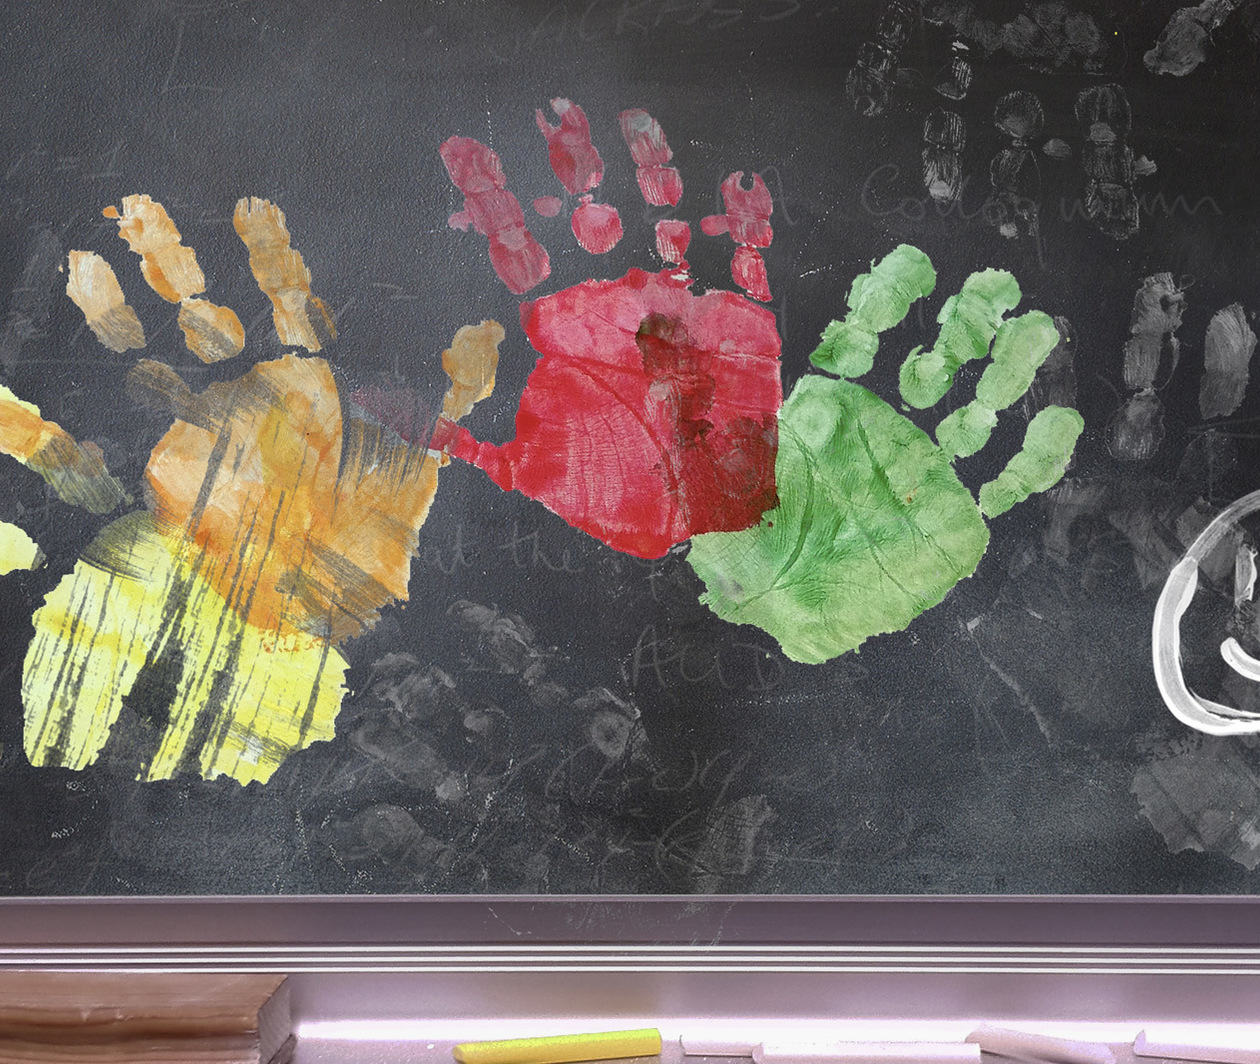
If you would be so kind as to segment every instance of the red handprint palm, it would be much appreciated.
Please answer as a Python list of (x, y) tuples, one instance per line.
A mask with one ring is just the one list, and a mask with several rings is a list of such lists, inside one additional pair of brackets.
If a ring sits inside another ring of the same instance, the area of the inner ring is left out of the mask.
[[(591, 280), (521, 306), (522, 327), (540, 357), (519, 403), (515, 439), (503, 444), (480, 443), (464, 428), (440, 422), (433, 445), (481, 468), (501, 487), (538, 499), (569, 523), (623, 552), (655, 558), (696, 533), (747, 529), (775, 504), (776, 415), (783, 399), (779, 374), (780, 340), (772, 313), (732, 290), (694, 294), (685, 256), (691, 233), (685, 222), (667, 218), (656, 223), (657, 252), (667, 265), (660, 273), (634, 269), (616, 281)], [(465, 208), (450, 219), (457, 228), (473, 227), (489, 239), (491, 264), (511, 291), (521, 294), (542, 282), (551, 272), (547, 253), (529, 231), (522, 208), (510, 190), (498, 155), (474, 139), (452, 136), (440, 149), (449, 174), (465, 197)], [(589, 124), (581, 108), (566, 100), (555, 100), (558, 128), (537, 113), (553, 170), (570, 195), (581, 197), (570, 224), (581, 247), (597, 255), (614, 247), (623, 230), (615, 208), (594, 202), (593, 191), (603, 177), (603, 161), (591, 141)], [(703, 220), (706, 234), (728, 233), (737, 244), (731, 275), (756, 299), (770, 299), (759, 248), (770, 245), (772, 200), (760, 176), (745, 190), (738, 172), (722, 183), (726, 213)], [(642, 110), (623, 111), (619, 121), (645, 200), (653, 206), (676, 206), (683, 184), (660, 125)], [(558, 214), (559, 201), (549, 196), (534, 202), (541, 214)]]

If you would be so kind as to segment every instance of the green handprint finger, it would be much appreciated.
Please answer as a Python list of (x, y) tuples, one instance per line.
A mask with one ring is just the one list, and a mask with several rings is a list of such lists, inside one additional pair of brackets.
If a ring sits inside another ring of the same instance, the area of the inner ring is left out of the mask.
[(1013, 404), (1029, 389), (1038, 369), (1060, 341), (1051, 316), (1039, 311), (1032, 311), (1002, 323), (993, 342), (992, 359), (977, 385), (975, 400), (947, 416), (937, 427), (937, 439), (943, 451), (950, 455), (964, 457), (974, 454), (986, 443), (997, 420), (997, 412)]
[(878, 345), (878, 335), (903, 321), (912, 302), (931, 293), (937, 276), (928, 256), (917, 248), (903, 244), (894, 249), (868, 272), (855, 278), (848, 295), (849, 312), (844, 321), (833, 320), (823, 331), (820, 344), (810, 357), (814, 365), (837, 376), (857, 378), (871, 370)]
[(985, 356), (1005, 313), (1017, 306), (1022, 295), (1014, 276), (1005, 270), (987, 269), (968, 276), (959, 293), (946, 301), (937, 319), (941, 327), (936, 344), (930, 351), (914, 350), (903, 363), (900, 376), (900, 389), (903, 400), (910, 406), (922, 409), (936, 404), (949, 389), (958, 370), (965, 362)]
[(1083, 416), (1076, 410), (1059, 406), (1048, 406), (1038, 413), (1028, 425), (1023, 446), (996, 478), (980, 487), (979, 498), (980, 510), (990, 518), (1004, 513), (1033, 494), (1045, 491), (1054, 486), (1064, 475), (1076, 442), (1084, 427)]

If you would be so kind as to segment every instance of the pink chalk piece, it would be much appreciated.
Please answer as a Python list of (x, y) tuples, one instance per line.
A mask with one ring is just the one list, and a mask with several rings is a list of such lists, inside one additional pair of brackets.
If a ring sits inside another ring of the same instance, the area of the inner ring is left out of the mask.
[(674, 220), (664, 220), (657, 222), (655, 228), (656, 247), (659, 256), (667, 263), (685, 265), (685, 257), (691, 238), (690, 226), (685, 222)]
[(557, 178), (569, 193), (576, 195), (584, 193), (598, 186), (603, 176), (603, 161), (591, 140), (589, 123), (582, 108), (566, 99), (556, 98), (551, 101), (551, 107), (560, 120), (559, 126), (551, 126), (541, 110), (536, 110), (536, 121), (539, 129), (547, 139), (551, 166)]
[(1140, 1031), (1132, 1044), (1135, 1056), (1202, 1062), (1206, 1064), (1260, 1064), (1260, 1048), (1248, 1048), (1162, 1042), (1148, 1039), (1145, 1031)]
[(647, 112), (641, 109), (630, 109), (621, 113), (619, 120), (623, 137), (636, 164), (638, 185), (646, 202), (654, 206), (675, 206), (681, 198), (683, 187), (681, 175), (677, 169), (667, 165), (673, 157), (660, 124)]
[(559, 197), (551, 196), (544, 196), (533, 199), (532, 206), (537, 215), (550, 218), (559, 214), (563, 203)]
[(571, 221), (572, 230), (581, 247), (592, 254), (603, 254), (614, 248), (623, 235), (622, 224), (617, 210), (610, 205), (590, 202), (589, 195), (573, 213)]
[(754, 1064), (796, 1064), (800, 1062), (864, 1062), (868, 1064), (979, 1064), (981, 1057), (980, 1046), (963, 1043), (892, 1042), (833, 1042), (835, 1043), (763, 1044), (755, 1047), (752, 1053)]
[(721, 189), (726, 214), (709, 216), (702, 220), (702, 229), (708, 235), (718, 235), (728, 232), (736, 244), (757, 247), (769, 247), (774, 237), (769, 221), (773, 208), (772, 196), (760, 175), (754, 174), (751, 189), (742, 188), (743, 172), (734, 172), (723, 181)]
[(984, 1025), (978, 1028), (967, 1037), (966, 1041), (977, 1045), (985, 1053), (1044, 1064), (1115, 1064), (1115, 1054), (1107, 1044), (1071, 1040)]
[(439, 151), (452, 181), (465, 197), (464, 210), (451, 215), (448, 224), (464, 231), (470, 226), (488, 238), (491, 263), (500, 278), (514, 294), (522, 294), (542, 282), (550, 273), (549, 258), (546, 251), (534, 238), (525, 225), (523, 212), (517, 199), (506, 187), (506, 180), (499, 157), (494, 151), (472, 138), (451, 137), (441, 145)]
[(741, 246), (736, 249), (732, 259), (731, 270), (733, 280), (747, 292), (750, 297), (762, 302), (768, 302), (771, 298), (765, 264), (760, 254), (754, 247)]

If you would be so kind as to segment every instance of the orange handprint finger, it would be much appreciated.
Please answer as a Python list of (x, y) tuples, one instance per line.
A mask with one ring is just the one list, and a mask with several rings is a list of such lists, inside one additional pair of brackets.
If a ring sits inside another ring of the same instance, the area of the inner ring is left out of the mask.
[(144, 348), (146, 341), (143, 328), (133, 309), (128, 305), (120, 285), (110, 265), (100, 256), (92, 252), (71, 250), (69, 254), (69, 273), (67, 281), (67, 294), (83, 313), (87, 324), (101, 344), (116, 352)]
[(590, 192), (598, 186), (603, 176), (603, 161), (591, 139), (589, 123), (581, 107), (566, 99), (556, 98), (551, 101), (551, 107), (560, 119), (560, 126), (554, 126), (549, 123), (541, 110), (536, 110), (536, 123), (548, 142), (550, 164), (557, 178), (570, 194), (582, 196), (581, 202), (571, 216), (571, 228), (580, 246), (592, 254), (603, 254), (615, 247), (624, 233), (618, 211), (609, 204), (595, 203)]
[[(337, 329), (323, 302), (311, 291), (311, 274), (299, 252), (292, 248), (284, 214), (274, 203), (257, 197), (246, 197), (237, 202), (234, 214), (234, 227), (249, 251), (250, 267), (261, 290), (272, 301), (274, 326), (282, 344), (300, 346), (311, 352), (318, 352), (327, 340), (335, 338)], [(312, 317), (311, 308), (318, 312), (318, 317)]]
[(112, 205), (103, 210), (104, 216), (116, 220), (120, 235), (141, 259), (141, 272), (152, 289), (166, 301), (180, 304), (179, 323), (190, 351), (205, 363), (212, 363), (235, 357), (244, 349), (244, 329), (233, 310), (196, 297), (205, 291), (206, 281), (193, 250), (182, 245), (180, 232), (161, 204), (142, 194), (123, 197), (121, 211)]
[(128, 498), (121, 484), (107, 472), (100, 450), (93, 445), (80, 443), (58, 425), (42, 418), (38, 407), (20, 399), (6, 387), (0, 384), (0, 453), (9, 455), (39, 474), (63, 501), (80, 506), (94, 513), (109, 513)]

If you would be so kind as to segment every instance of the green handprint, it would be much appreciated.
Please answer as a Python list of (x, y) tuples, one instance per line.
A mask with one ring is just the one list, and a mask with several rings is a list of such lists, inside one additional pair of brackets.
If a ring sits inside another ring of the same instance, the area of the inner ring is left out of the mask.
[[(901, 368), (900, 389), (907, 405), (926, 409), (943, 398), (964, 362), (991, 355), (973, 400), (939, 422), (936, 442), (877, 395), (850, 380), (811, 375), (800, 380), (780, 411), (776, 478), (780, 504), (751, 529), (694, 536), (688, 560), (708, 588), (701, 600), (726, 621), (758, 625), (794, 660), (816, 664), (854, 649), (871, 636), (902, 629), (975, 571), (989, 540), (986, 518), (998, 515), (1061, 479), (1084, 423), (1077, 410), (1050, 406), (1030, 421), (1022, 448), (995, 479), (981, 487), (978, 504), (954, 472), (954, 459), (976, 453), (987, 441), (1001, 411), (1020, 399), (1059, 338), (1050, 317), (1038, 310), (1003, 320), (1021, 299), (1018, 284), (1008, 272), (990, 269), (973, 274), (939, 312), (939, 337), (932, 350), (913, 349)], [(903, 244), (852, 283), (847, 318), (829, 324), (811, 361), (839, 378), (858, 378), (872, 368), (880, 334), (903, 320), (913, 302), (934, 290), (935, 272), (925, 253)]]

